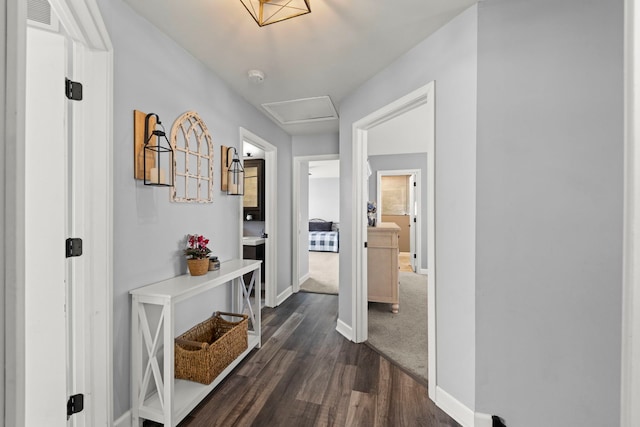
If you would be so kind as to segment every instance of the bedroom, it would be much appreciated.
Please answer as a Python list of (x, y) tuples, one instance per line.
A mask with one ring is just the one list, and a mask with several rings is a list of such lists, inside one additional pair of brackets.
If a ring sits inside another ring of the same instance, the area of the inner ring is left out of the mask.
[(300, 241), (299, 256), (300, 290), (308, 292), (338, 294), (339, 250), (339, 205), (340, 195), (339, 160), (319, 160), (304, 162), (304, 169), (308, 168), (306, 181), (301, 175), (300, 210)]

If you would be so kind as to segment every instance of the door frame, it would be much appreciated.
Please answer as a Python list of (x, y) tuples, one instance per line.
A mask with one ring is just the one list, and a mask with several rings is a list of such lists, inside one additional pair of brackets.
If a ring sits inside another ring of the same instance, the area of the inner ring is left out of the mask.
[[(355, 342), (365, 342), (368, 334), (367, 267), (367, 252), (365, 246), (367, 231), (366, 209), (368, 194), (367, 140), (370, 129), (404, 113), (423, 105), (428, 104), (427, 119), (431, 121), (433, 136), (429, 141), (435, 141), (435, 80), (425, 85), (353, 123), (352, 128), (352, 168), (354, 175), (352, 184), (355, 204), (352, 214), (352, 244), (351, 262), (354, 267), (352, 271), (352, 322)], [(427, 202), (428, 263), (430, 272), (428, 283), (428, 355), (428, 375), (429, 379), (428, 386), (429, 397), (435, 401), (435, 392), (437, 383), (436, 356), (436, 299), (437, 277), (435, 263), (435, 160), (436, 154), (434, 142), (427, 150), (428, 195)]]
[(640, 55), (640, 7), (636, 0), (625, 0), (625, 142), (624, 213), (623, 290), (622, 352), (621, 375), (621, 427), (640, 426), (640, 408), (637, 404), (640, 399), (640, 140)]
[[(420, 238), (422, 230), (421, 200), (419, 188), (421, 184), (417, 186), (413, 186), (410, 190), (411, 195), (409, 199), (414, 201), (417, 207), (417, 216), (413, 211), (410, 215), (410, 218), (416, 218), (415, 222), (410, 221), (410, 226), (415, 228), (410, 230), (411, 250), (415, 255), (415, 259), (412, 263), (415, 267), (415, 273), (428, 275), (428, 269), (422, 269), (422, 261), (421, 257), (422, 249), (422, 243)], [(421, 183), (421, 176), (419, 169), (409, 169), (405, 170), (381, 170), (377, 171), (377, 190), (376, 199), (380, 205), (377, 211), (377, 221), (381, 223), (382, 213), (382, 207), (381, 178), (384, 176), (411, 176), (416, 183)], [(413, 202), (411, 208), (413, 210)]]
[[(239, 142), (241, 151), (245, 141), (265, 151), (265, 233), (269, 236), (265, 241), (265, 305), (272, 308), (278, 306), (277, 281), (277, 240), (278, 236), (277, 229), (277, 147), (245, 128), (239, 127)], [(243, 229), (243, 198), (239, 197), (239, 207), (240, 211), (239, 220), (239, 258), (243, 259), (243, 249), (242, 245)]]
[(322, 155), (297, 156), (293, 157), (293, 171), (292, 218), (292, 252), (293, 256), (292, 263), (292, 273), (293, 293), (299, 292), (301, 283), (299, 275), (300, 250), (299, 235), (303, 226), (300, 220), (300, 181), (296, 178), (300, 175), (301, 165), (304, 162), (331, 160), (340, 160), (339, 154), (328, 154)]
[[(95, 0), (50, 0), (50, 4), (74, 43), (76, 51), (81, 50), (75, 73), (90, 85), (92, 96), (85, 99), (77, 119), (82, 120), (81, 125), (73, 129), (84, 143), (81, 162), (84, 168), (85, 179), (78, 188), (86, 215), (92, 219), (84, 226), (84, 261), (87, 268), (84, 282), (88, 291), (84, 300), (87, 325), (85, 347), (90, 361), (85, 373), (85, 405), (94, 408), (85, 420), (86, 425), (112, 425), (112, 367), (112, 237), (112, 144), (113, 48)], [(25, 418), (25, 402), (29, 397), (25, 385), (25, 325), (28, 320), (25, 303), (25, 264), (22, 256), (25, 252), (25, 197), (24, 193), (26, 174), (25, 142), (26, 60), (26, 2), (19, 0), (7, 0), (6, 14), (1, 24), (6, 32), (5, 59), (7, 72), (4, 78), (6, 94), (2, 112), (5, 122), (5, 149), (4, 166), (5, 176), (3, 240), (5, 265), (3, 279), (5, 319), (4, 332), (5, 343), (4, 414), (3, 421), (8, 425), (23, 425)], [(46, 377), (41, 385), (46, 388)]]

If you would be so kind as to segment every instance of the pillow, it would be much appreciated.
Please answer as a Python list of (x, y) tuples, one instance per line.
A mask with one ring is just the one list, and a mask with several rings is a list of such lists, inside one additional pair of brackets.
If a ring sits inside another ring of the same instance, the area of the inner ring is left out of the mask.
[(333, 223), (331, 221), (327, 222), (312, 221), (310, 222), (309, 223), (309, 231), (331, 231)]

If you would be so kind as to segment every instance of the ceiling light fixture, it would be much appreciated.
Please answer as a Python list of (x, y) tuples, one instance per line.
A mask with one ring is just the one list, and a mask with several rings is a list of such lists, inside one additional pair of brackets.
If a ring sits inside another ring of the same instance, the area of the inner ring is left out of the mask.
[(311, 12), (309, 4), (310, 0), (240, 0), (249, 13), (260, 27), (303, 15)]
[(248, 77), (249, 81), (255, 84), (259, 84), (263, 82), (265, 78), (265, 77), (264, 73), (260, 70), (255, 69), (253, 70), (248, 71)]

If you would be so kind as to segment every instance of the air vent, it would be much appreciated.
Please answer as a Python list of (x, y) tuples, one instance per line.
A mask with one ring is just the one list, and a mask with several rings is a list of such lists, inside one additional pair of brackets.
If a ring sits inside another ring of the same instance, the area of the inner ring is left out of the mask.
[(58, 30), (58, 21), (52, 11), (50, 3), (46, 0), (27, 0), (27, 18), (29, 24), (37, 27), (46, 29), (57, 32)]
[(328, 96), (317, 97), (300, 99), (262, 104), (262, 106), (277, 122), (283, 125), (314, 122), (318, 121), (335, 120), (338, 116), (331, 100)]

